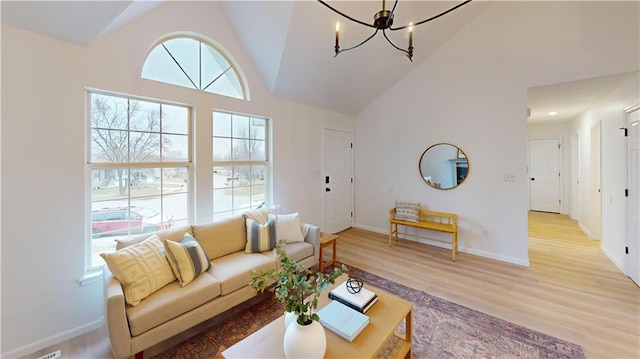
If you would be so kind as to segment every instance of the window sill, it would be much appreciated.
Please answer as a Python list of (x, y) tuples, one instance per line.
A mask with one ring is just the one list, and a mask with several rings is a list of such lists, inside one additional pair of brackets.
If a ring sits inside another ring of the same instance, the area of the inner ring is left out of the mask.
[(80, 285), (84, 287), (92, 284), (97, 283), (102, 281), (103, 273), (102, 269), (99, 270), (85, 273), (84, 277), (80, 279), (79, 280)]

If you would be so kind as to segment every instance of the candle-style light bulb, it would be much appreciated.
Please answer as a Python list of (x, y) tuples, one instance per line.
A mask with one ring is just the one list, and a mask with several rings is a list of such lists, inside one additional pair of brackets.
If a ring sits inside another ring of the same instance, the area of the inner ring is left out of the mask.
[(339, 22), (336, 22), (335, 42), (335, 51), (336, 55), (338, 54), (339, 50), (339, 31), (340, 29)]

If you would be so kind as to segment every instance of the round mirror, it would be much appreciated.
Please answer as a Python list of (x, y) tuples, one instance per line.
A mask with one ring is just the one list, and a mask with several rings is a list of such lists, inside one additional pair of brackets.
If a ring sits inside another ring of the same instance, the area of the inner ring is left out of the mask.
[(460, 148), (454, 145), (446, 143), (439, 143), (431, 146), (424, 151), (419, 161), (419, 169), (422, 179), (433, 188), (442, 189), (451, 189), (456, 187), (464, 181), (468, 175), (469, 167), (467, 156)]

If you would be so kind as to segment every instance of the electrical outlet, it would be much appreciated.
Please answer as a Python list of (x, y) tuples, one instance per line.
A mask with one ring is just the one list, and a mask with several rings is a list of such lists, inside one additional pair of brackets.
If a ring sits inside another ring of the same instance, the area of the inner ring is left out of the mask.
[(515, 182), (515, 176), (516, 175), (507, 173), (508, 174), (504, 174), (504, 181), (507, 182)]
[(482, 230), (482, 237), (484, 238), (488, 238), (488, 231), (486, 230)]
[(61, 357), (61, 350), (57, 350), (57, 351), (47, 354), (38, 358), (39, 359), (56, 359)]

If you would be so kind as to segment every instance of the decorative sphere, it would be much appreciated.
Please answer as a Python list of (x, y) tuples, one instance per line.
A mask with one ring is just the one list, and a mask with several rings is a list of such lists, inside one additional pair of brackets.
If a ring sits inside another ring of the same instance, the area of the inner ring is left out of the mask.
[(361, 278), (356, 276), (352, 276), (354, 277), (349, 277), (347, 281), (346, 280), (346, 285), (347, 291), (353, 294), (360, 292), (363, 286), (363, 282)]

